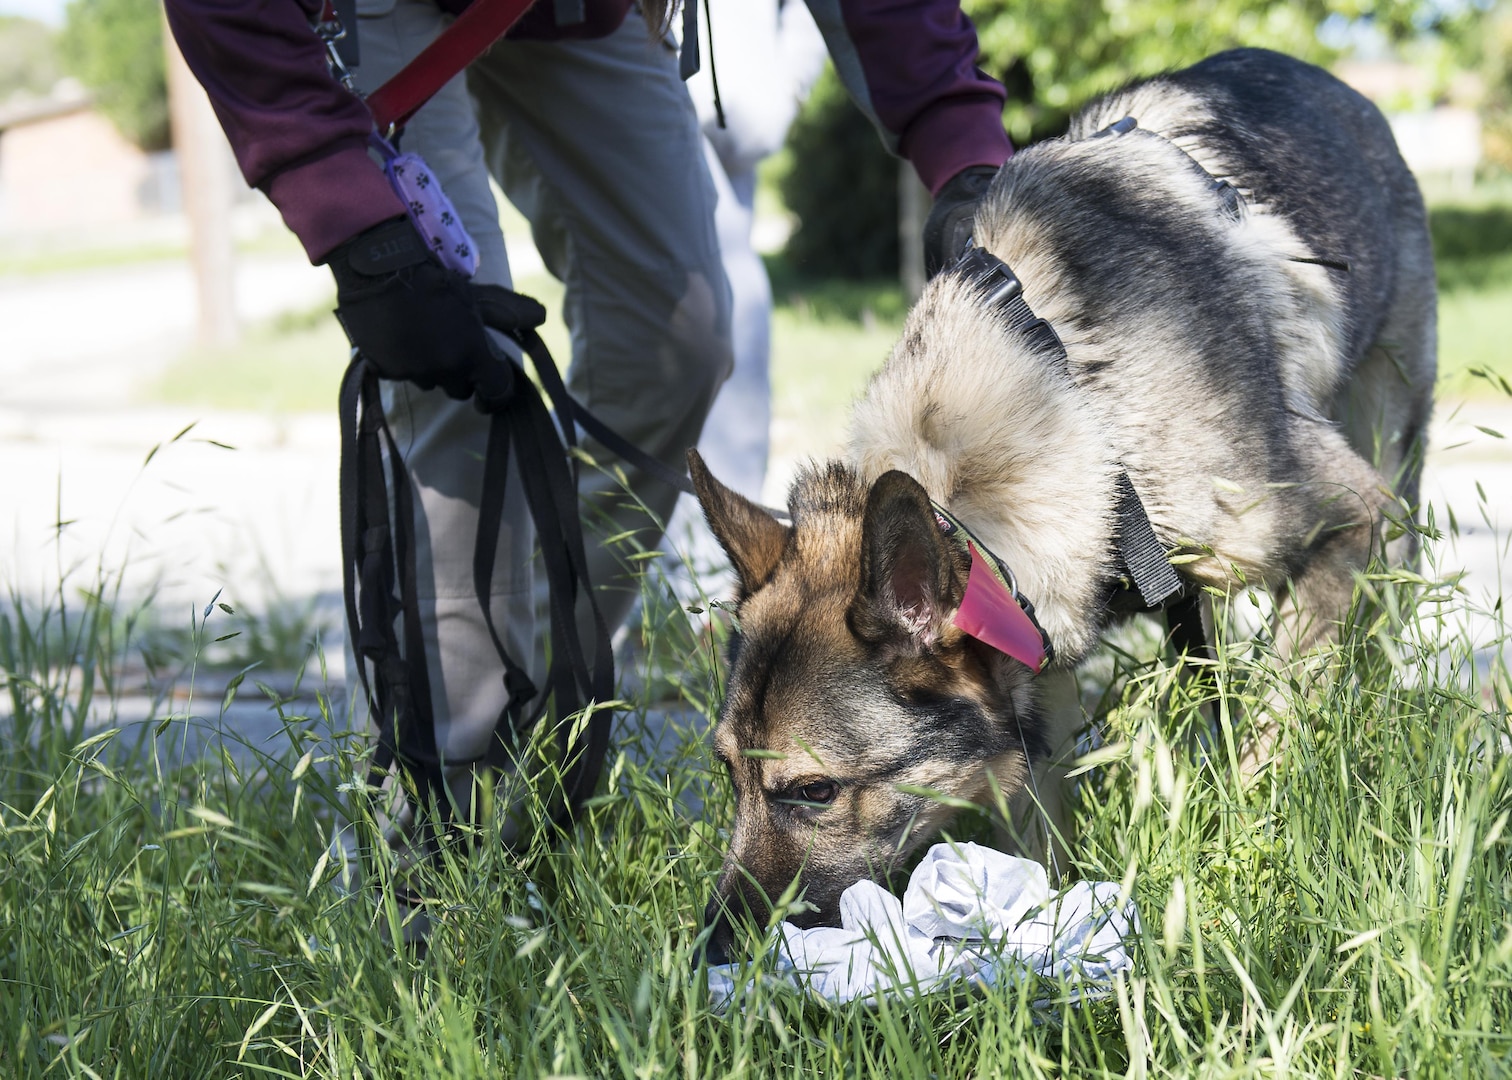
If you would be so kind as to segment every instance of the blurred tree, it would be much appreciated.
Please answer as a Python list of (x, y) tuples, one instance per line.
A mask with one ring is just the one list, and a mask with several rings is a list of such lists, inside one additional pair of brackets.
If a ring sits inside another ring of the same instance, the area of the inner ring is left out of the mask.
[(65, 67), (95, 94), (97, 105), (126, 138), (146, 150), (166, 149), (170, 141), (163, 38), (163, 17), (158, 0), (70, 0), (60, 44)]
[(1502, 0), (1487, 21), (1486, 32), (1480, 40), (1482, 55), (1480, 66), (1485, 88), (1483, 108), (1483, 135), (1485, 156), (1488, 162), (1503, 170), (1512, 171), (1512, 0)]
[[(1090, 98), (1132, 79), (1183, 66), (1225, 49), (1241, 46), (1269, 47), (1315, 63), (1327, 63), (1337, 52), (1324, 40), (1342, 40), (1350, 23), (1369, 22), (1393, 43), (1424, 34), (1459, 35), (1479, 17), (1485, 5), (1477, 0), (1137, 0), (1040, 0), (1032, 5), (1016, 0), (962, 0), (977, 27), (981, 44), (981, 66), (1009, 88), (1004, 124), (1016, 141), (1025, 142), (1061, 131), (1071, 111)], [(1341, 33), (1319, 36), (1325, 22)]]
[(896, 275), (899, 263), (897, 162), (885, 149), (869, 121), (852, 104), (831, 67), (821, 76), (788, 136), (788, 166), (777, 182), (786, 207), (799, 219), (799, 225), (786, 244), (785, 256), (801, 275), (859, 279)]
[(62, 76), (62, 68), (59, 60), (55, 32), (43, 24), (31, 19), (0, 15), (0, 104), (15, 95), (45, 96)]

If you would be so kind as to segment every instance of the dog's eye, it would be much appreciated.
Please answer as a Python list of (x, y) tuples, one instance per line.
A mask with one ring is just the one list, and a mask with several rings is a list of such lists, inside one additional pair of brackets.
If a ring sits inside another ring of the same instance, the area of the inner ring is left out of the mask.
[(838, 784), (833, 781), (825, 780), (809, 783), (797, 789), (794, 793), (798, 802), (814, 805), (829, 805), (836, 797), (839, 790)]

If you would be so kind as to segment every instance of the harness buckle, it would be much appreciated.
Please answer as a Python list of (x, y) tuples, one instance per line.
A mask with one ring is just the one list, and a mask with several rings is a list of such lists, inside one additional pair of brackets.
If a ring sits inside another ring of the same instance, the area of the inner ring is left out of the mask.
[(1022, 293), (1022, 284), (1005, 263), (985, 249), (973, 243), (953, 267), (954, 271), (979, 290), (983, 301), (990, 306), (1003, 307)]

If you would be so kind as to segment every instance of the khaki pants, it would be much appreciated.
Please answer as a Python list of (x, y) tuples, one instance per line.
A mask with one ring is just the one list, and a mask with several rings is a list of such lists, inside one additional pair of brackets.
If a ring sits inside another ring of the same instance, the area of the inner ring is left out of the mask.
[[(679, 469), (730, 366), (729, 296), (713, 226), (714, 196), (695, 113), (676, 71), (676, 56), (633, 13), (616, 33), (602, 40), (551, 44), (502, 42), (442, 90), (407, 126), (400, 149), (423, 155), (457, 208), (480, 251), (479, 282), (510, 285), (511, 274), (488, 177), (492, 176), (528, 220), (546, 265), (565, 285), (565, 319), (572, 337), (569, 390), (609, 425), (648, 453)], [(463, 762), (481, 756), (507, 703), (501, 666), (482, 618), (471, 572), (488, 423), (469, 405), (398, 382), (385, 385), (385, 409), (414, 489), (418, 587), (440, 753)], [(618, 553), (595, 538), (634, 531), (636, 543), (654, 549), (677, 493), (629, 468), (629, 485), (655, 519), (604, 476), (585, 468), (580, 488), (588, 537), (590, 576), (612, 632), (636, 596), (636, 582), (623, 573)], [(511, 478), (489, 602), (507, 648), (540, 679), (532, 566), (533, 533), (518, 479)], [(366, 91), (382, 84), (451, 21), (427, 0), (381, 1), (360, 6), (358, 86)], [(464, 800), (472, 776), (465, 766), (449, 771), (455, 793)], [(616, 460), (590, 441), (588, 451), (610, 465)]]

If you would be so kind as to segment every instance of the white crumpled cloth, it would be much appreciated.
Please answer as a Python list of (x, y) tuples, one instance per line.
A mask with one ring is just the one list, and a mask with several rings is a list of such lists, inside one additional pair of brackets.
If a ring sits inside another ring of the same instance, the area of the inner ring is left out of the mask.
[[(880, 992), (909, 996), (928, 993), (962, 981), (990, 985), (1031, 975), (1066, 979), (1081, 997), (1104, 993), (1115, 976), (1133, 967), (1124, 940), (1139, 927), (1134, 901), (1119, 904), (1117, 882), (1077, 882), (1058, 895), (1052, 894), (1043, 865), (971, 843), (935, 844), (914, 871), (901, 900), (872, 881), (859, 881), (843, 892), (839, 907), (842, 926), (802, 929), (786, 922), (768, 974), (837, 1004)], [(737, 988), (738, 965), (724, 965), (708, 968), (709, 989), (716, 1006), (728, 1005)]]

